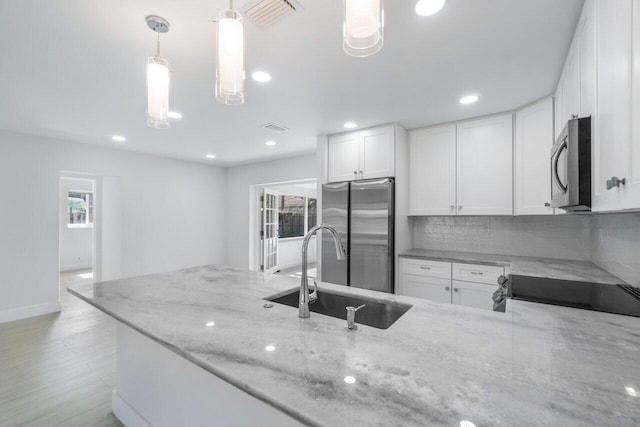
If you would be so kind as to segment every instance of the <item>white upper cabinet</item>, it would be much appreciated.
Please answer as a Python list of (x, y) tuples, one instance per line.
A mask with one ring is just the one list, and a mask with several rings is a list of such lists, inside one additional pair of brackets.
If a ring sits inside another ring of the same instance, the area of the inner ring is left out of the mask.
[(410, 202), (409, 215), (455, 215), (456, 211), (456, 126), (454, 124), (414, 130), (409, 133)]
[(554, 211), (550, 206), (551, 199), (551, 182), (550, 151), (554, 141), (553, 128), (553, 98), (548, 98), (516, 112), (514, 150), (514, 215), (553, 215)]
[(555, 110), (555, 133), (556, 137), (574, 113), (582, 117), (592, 116), (592, 211), (598, 212), (640, 209), (640, 122), (637, 118), (640, 113), (640, 0), (586, 0), (556, 92)]
[(411, 131), (409, 136), (410, 158), (410, 215), (512, 215), (513, 211), (512, 184), (513, 180), (512, 173), (513, 118), (512, 113), (462, 122), (455, 124), (438, 126)]
[(558, 136), (568, 121), (574, 117), (586, 117), (593, 114), (595, 106), (595, 31), (593, 15), (594, 0), (587, 0), (582, 14), (579, 20), (576, 30), (555, 95), (555, 127), (554, 140)]
[(593, 196), (592, 210), (597, 211), (614, 211), (640, 208), (640, 143), (638, 126), (640, 71), (639, 35), (640, 17), (640, 0), (618, 0), (614, 1), (598, 0), (595, 7), (597, 67), (596, 118), (593, 146), (594, 163), (592, 188)]
[(512, 173), (513, 117), (511, 113), (502, 115), (462, 122), (457, 125), (457, 215), (513, 215), (512, 184), (513, 180)]
[(580, 40), (579, 47), (580, 70), (579, 75), (579, 98), (580, 102), (579, 115), (581, 118), (595, 115), (596, 83), (596, 42), (595, 35), (594, 4), (593, 0), (586, 0), (582, 15), (577, 27), (577, 34)]
[(372, 178), (393, 177), (395, 160), (395, 125), (388, 125), (360, 131), (330, 136), (328, 150), (329, 157), (328, 166), (328, 181), (333, 182)]
[(360, 140), (360, 163), (361, 167), (359, 171), (361, 179), (377, 178), (394, 176), (395, 142), (394, 126), (390, 125), (366, 130), (359, 132)]
[(329, 138), (329, 157), (328, 168), (329, 182), (353, 180), (358, 178), (359, 164), (359, 151), (360, 153), (358, 134), (355, 133), (346, 134), (333, 136)]

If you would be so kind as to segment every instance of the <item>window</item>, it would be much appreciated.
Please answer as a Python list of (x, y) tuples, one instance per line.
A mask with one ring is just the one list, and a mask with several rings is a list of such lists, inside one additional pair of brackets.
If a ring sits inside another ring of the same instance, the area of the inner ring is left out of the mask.
[(282, 239), (287, 238), (300, 237), (304, 236), (309, 229), (316, 225), (317, 217), (317, 200), (313, 198), (308, 198), (300, 196), (295, 196), (281, 195), (279, 201), (278, 224), (279, 232), (278, 237)]
[(93, 226), (94, 209), (93, 194), (92, 192), (71, 191), (68, 194), (67, 204), (68, 224), (68, 228), (74, 228), (89, 227)]

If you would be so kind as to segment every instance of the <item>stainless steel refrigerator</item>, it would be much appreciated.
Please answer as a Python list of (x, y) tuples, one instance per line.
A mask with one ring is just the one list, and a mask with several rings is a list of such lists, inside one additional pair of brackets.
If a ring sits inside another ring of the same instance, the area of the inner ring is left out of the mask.
[(323, 185), (322, 194), (322, 221), (333, 226), (340, 234), (348, 254), (347, 260), (336, 260), (335, 248), (328, 233), (322, 233), (321, 274), (322, 281), (378, 291), (394, 293), (394, 179), (387, 179), (367, 180), (327, 184)]

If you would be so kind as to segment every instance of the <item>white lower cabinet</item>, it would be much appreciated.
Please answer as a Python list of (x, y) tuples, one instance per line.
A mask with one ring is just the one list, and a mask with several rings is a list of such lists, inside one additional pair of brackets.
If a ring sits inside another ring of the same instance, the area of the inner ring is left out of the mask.
[(401, 295), (409, 296), (418, 298), (427, 299), (435, 302), (446, 303), (451, 303), (451, 279), (434, 278), (419, 276), (408, 274), (403, 274), (401, 280)]
[(418, 298), (427, 299), (435, 302), (453, 304), (489, 310), (493, 309), (492, 295), (498, 289), (497, 278), (504, 273), (504, 267), (475, 264), (454, 263), (407, 258), (402, 258), (400, 264), (400, 281), (397, 294)]
[(454, 280), (452, 282), (452, 302), (453, 304), (489, 310), (493, 310), (493, 301), (492, 297), (494, 292), (498, 289), (498, 285), (491, 285), (484, 283), (477, 283)]

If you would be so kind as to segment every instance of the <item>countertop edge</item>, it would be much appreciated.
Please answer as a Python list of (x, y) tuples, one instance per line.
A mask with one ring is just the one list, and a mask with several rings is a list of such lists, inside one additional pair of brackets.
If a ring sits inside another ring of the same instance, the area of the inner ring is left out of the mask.
[(469, 264), (474, 264), (492, 266), (503, 267), (507, 267), (511, 265), (511, 261), (490, 261), (477, 259), (475, 260), (466, 259), (461, 257), (459, 258), (448, 256), (425, 255), (406, 253), (402, 253), (397, 256), (403, 258), (421, 259), (437, 261), (448, 262), (455, 262)]
[(327, 427), (315, 420), (307, 417), (294, 410), (286, 405), (271, 399), (261, 392), (230, 376), (197, 358), (193, 357), (188, 353), (175, 346), (169, 344), (158, 337), (146, 331), (140, 327), (109, 310), (98, 305), (92, 300), (68, 287), (66, 287), (67, 292), (79, 298), (99, 310), (110, 316), (117, 321), (123, 324), (180, 356), (211, 374), (246, 393), (306, 425), (314, 427)]

